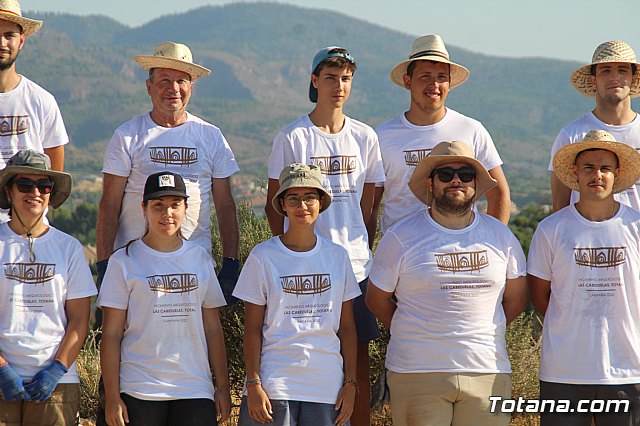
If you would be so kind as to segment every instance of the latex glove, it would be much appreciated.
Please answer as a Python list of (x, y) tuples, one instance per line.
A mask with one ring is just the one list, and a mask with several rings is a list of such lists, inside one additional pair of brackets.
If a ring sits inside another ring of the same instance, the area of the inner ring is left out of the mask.
[(30, 400), (31, 398), (28, 392), (25, 390), (23, 380), (9, 364), (6, 364), (0, 368), (0, 387), (4, 400), (9, 401)]
[(232, 295), (236, 285), (239, 275), (239, 260), (226, 257), (223, 260), (222, 267), (218, 275), (218, 279), (224, 296), (228, 306), (233, 305), (238, 302), (238, 299)]
[(54, 362), (47, 367), (39, 371), (33, 378), (31, 382), (25, 386), (26, 391), (28, 392), (32, 400), (39, 401), (43, 401), (50, 397), (51, 394), (60, 380), (68, 371), (67, 367), (58, 360), (54, 360)]

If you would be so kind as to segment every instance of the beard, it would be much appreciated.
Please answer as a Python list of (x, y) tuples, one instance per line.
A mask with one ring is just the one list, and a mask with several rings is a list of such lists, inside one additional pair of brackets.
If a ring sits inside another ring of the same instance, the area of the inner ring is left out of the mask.
[(2, 72), (12, 67), (17, 59), (18, 57), (18, 53), (16, 53), (15, 56), (11, 56), (5, 61), (0, 60), (0, 72)]
[[(475, 199), (475, 192), (474, 190), (470, 197), (464, 199), (448, 197), (446, 191), (436, 196), (434, 193), (433, 202), (434, 206), (442, 213), (460, 216), (465, 214), (470, 211)], [(470, 191), (472, 188), (468, 188)]]

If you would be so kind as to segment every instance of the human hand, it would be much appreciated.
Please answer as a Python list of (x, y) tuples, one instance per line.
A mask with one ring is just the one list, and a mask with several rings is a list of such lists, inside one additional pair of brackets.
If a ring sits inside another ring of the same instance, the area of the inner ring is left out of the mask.
[(247, 406), (249, 410), (249, 414), (251, 418), (261, 423), (270, 423), (273, 419), (271, 415), (273, 413), (271, 403), (266, 393), (260, 384), (247, 387), (248, 396), (247, 397)]
[(22, 377), (7, 363), (0, 368), (0, 388), (5, 401), (9, 401), (30, 400), (31, 398), (29, 393), (25, 389)]
[(49, 398), (59, 381), (68, 371), (67, 367), (58, 360), (54, 360), (49, 366), (41, 370), (35, 375), (30, 383), (24, 387), (34, 401), (43, 401)]
[(111, 400), (107, 399), (105, 403), (105, 417), (106, 421), (109, 426), (124, 426), (129, 423), (128, 412), (126, 405), (119, 395), (118, 395), (116, 399)]
[(217, 277), (221, 287), (224, 296), (228, 306), (235, 305), (239, 300), (231, 294), (235, 288), (239, 275), (239, 260), (224, 256), (221, 270)]
[(223, 389), (221, 388), (216, 388), (214, 399), (215, 401), (216, 411), (219, 417), (218, 423), (220, 424), (224, 422), (230, 418), (231, 410), (231, 399), (229, 389), (228, 387)]
[(353, 383), (347, 382), (343, 386), (339, 392), (337, 402), (336, 400), (335, 411), (340, 410), (338, 417), (336, 419), (335, 424), (339, 426), (346, 424), (349, 420), (353, 412), (356, 394), (357, 390), (357, 386)]

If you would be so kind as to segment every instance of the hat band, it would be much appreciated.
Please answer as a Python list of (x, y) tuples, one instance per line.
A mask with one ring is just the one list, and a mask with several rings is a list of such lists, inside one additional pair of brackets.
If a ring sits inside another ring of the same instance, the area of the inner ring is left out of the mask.
[(436, 50), (426, 50), (419, 52), (410, 56), (409, 59), (414, 59), (418, 57), (425, 56), (436, 56), (441, 57), (447, 60), (449, 60), (449, 59), (448, 55)]
[(10, 10), (0, 9), (0, 13), (6, 13), (14, 15), (19, 17), (23, 17), (21, 15), (15, 12)]

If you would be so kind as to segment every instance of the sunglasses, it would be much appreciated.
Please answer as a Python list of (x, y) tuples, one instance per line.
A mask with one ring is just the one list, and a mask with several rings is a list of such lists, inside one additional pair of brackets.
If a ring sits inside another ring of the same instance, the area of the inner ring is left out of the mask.
[(466, 183), (470, 182), (475, 179), (477, 173), (475, 169), (471, 167), (465, 167), (456, 169), (449, 167), (444, 167), (442, 168), (434, 169), (430, 176), (432, 178), (436, 175), (441, 182), (446, 183), (451, 182), (456, 174), (462, 183)]
[(310, 193), (312, 194), (305, 194), (302, 198), (294, 195), (288, 196), (284, 198), (286, 205), (290, 207), (297, 207), (301, 205), (301, 202), (304, 202), (306, 206), (310, 206), (315, 205), (321, 197), (317, 194)]
[(14, 182), (19, 192), (24, 193), (31, 193), (36, 186), (41, 194), (49, 194), (53, 191), (54, 183), (51, 179), (38, 179), (37, 181), (27, 178), (17, 178)]

